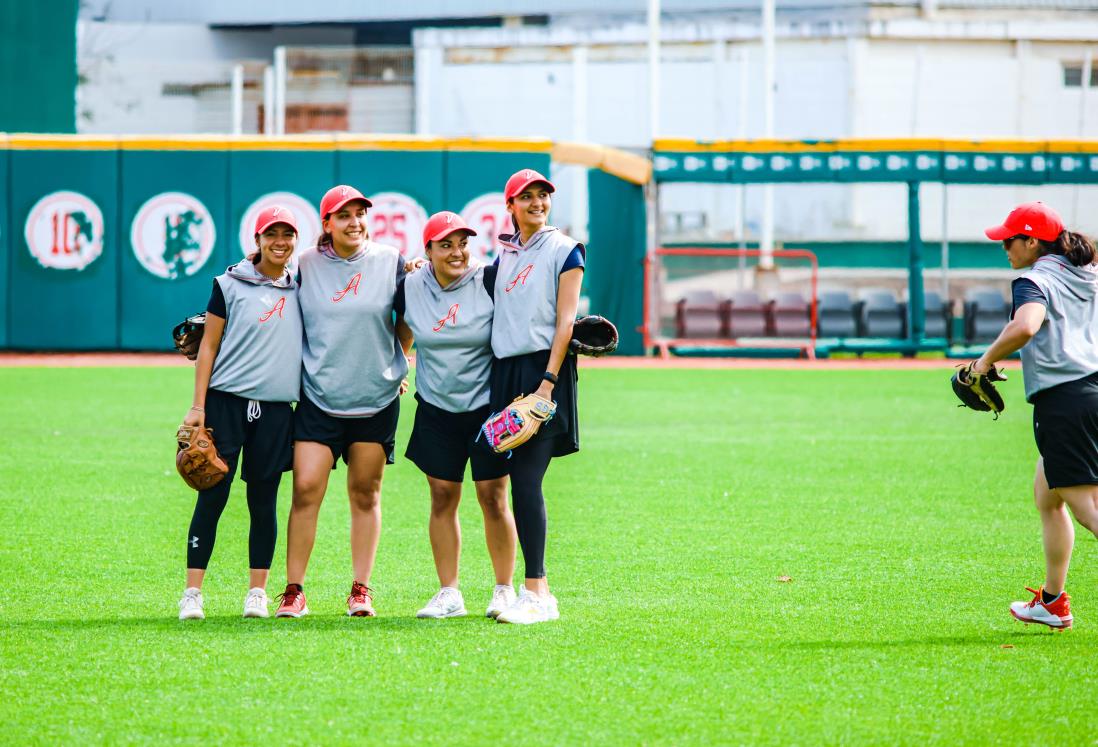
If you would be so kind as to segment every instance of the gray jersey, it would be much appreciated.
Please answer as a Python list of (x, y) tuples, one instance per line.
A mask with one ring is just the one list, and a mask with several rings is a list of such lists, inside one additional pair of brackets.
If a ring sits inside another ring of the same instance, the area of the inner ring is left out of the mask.
[(1037, 333), (1021, 350), (1026, 399), (1030, 402), (1039, 391), (1088, 376), (1098, 369), (1098, 266), (1074, 267), (1064, 256), (1047, 255), (1039, 258), (1022, 277), (1033, 281), (1047, 298), (1046, 317)]
[(569, 256), (579, 242), (553, 227), (546, 227), (535, 233), (525, 245), (516, 244), (517, 237), (500, 236), (501, 246), (495, 290), (495, 309), (492, 333), (492, 348), (496, 357), (503, 358), (550, 349), (556, 328), (557, 298), (560, 272)]
[(404, 262), (396, 248), (370, 241), (363, 250), (346, 259), (340, 257), (329, 247), (311, 248), (299, 257), (300, 279), (299, 297), (305, 330), (303, 357), (303, 393), (324, 412), (338, 417), (367, 417), (387, 407), (398, 396), (400, 383), (408, 371), (407, 361), (395, 335), (392, 312), (398, 264)]
[(404, 284), (405, 310), (403, 318), (413, 332), (416, 342), (416, 391), (424, 401), (449, 412), (460, 413), (472, 411), (489, 403), (489, 377), (492, 359), (491, 339), (493, 303), (484, 286), (484, 266), (472, 267), (460, 278), (445, 288), (440, 286), (429, 264), (406, 277)]
[(209, 387), (252, 400), (271, 402), (297, 402), (300, 393), (302, 348), (302, 322), (296, 284), (288, 273), (276, 281), (261, 275), (250, 260), (243, 260), (215, 279), (226, 301), (226, 323), (220, 347), (215, 359)]

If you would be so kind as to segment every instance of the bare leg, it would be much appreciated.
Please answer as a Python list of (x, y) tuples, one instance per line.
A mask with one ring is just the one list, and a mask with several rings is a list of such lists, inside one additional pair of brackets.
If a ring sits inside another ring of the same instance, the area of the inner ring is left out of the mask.
[(381, 528), (381, 497), (382, 479), (386, 458), (383, 447), (377, 443), (358, 442), (351, 444), (349, 451), (348, 487), (351, 515), (351, 549), (354, 580), (368, 586), (375, 561)]
[(459, 576), (458, 572), (461, 543), (461, 533), (458, 518), (458, 508), (461, 496), (461, 483), (438, 479), (428, 476), (431, 498), (431, 511), (429, 523), (429, 534), (440, 586), (457, 588)]
[(1037, 462), (1034, 484), (1035, 503), (1039, 512), (1042, 524), (1042, 536), (1046, 566), (1044, 590), (1052, 596), (1063, 592), (1074, 543), (1074, 526), (1058, 491), (1049, 488), (1044, 471), (1043, 459), (1039, 458)]
[(294, 450), (293, 491), (292, 505), (289, 516), (287, 535), (287, 583), (303, 585), (308, 563), (315, 540), (318, 514), (327, 486), (334, 459), (329, 447), (318, 442), (297, 441)]
[(249, 569), (249, 588), (258, 588), (265, 589), (268, 583), (269, 569)]
[(186, 588), (201, 588), (203, 582), (206, 569), (200, 569), (188, 568), (186, 571)]
[(1090, 531), (1098, 538), (1098, 485), (1082, 485), (1059, 488), (1054, 491), (1067, 504), (1075, 518), (1082, 526)]
[(503, 477), (498, 479), (479, 481), (475, 483), (478, 498), (484, 519), (486, 541), (494, 571), (496, 584), (510, 586), (513, 582), (517, 537), (514, 518), (507, 501), (508, 477)]

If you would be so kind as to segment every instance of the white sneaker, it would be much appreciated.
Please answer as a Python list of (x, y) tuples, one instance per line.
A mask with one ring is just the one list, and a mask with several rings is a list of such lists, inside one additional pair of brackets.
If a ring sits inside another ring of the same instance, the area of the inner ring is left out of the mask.
[(458, 589), (451, 587), (442, 587), (439, 592), (434, 595), (424, 608), (420, 609), (417, 613), (417, 618), (447, 618), (463, 616), (467, 614), (462, 594)]
[(245, 599), (243, 613), (244, 618), (265, 618), (269, 617), (268, 604), (268, 598), (264, 589), (256, 587), (249, 590)]
[(204, 619), (203, 602), (203, 598), (201, 592), (198, 588), (191, 587), (186, 589), (178, 604), (179, 608), (179, 620), (198, 619)]
[(505, 610), (515, 603), (516, 597), (515, 591), (511, 585), (496, 585), (492, 593), (491, 599), (486, 611), (486, 617), (496, 619)]
[(518, 597), (513, 604), (496, 618), (498, 623), (532, 624), (550, 621), (559, 619), (559, 611), (556, 598), (550, 594), (542, 596), (528, 590), (522, 586)]

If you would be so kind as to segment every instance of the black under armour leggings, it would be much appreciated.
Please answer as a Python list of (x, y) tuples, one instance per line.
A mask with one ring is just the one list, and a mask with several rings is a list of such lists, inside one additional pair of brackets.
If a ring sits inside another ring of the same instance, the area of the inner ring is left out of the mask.
[(554, 442), (550, 439), (541, 439), (524, 445), (512, 453), (510, 471), (512, 503), (517, 532), (525, 563), (525, 578), (537, 579), (546, 577), (544, 563), (547, 527), (547, 521), (542, 483), (552, 457)]
[[(206, 569), (213, 551), (218, 522), (227, 503), (237, 464), (236, 458), (229, 463), (230, 471), (219, 484), (210, 489), (199, 492), (187, 539), (187, 568)], [(281, 478), (281, 474), (269, 482), (247, 482), (247, 500), (250, 517), (249, 548), (249, 569), (269, 569), (272, 563), (277, 534), (276, 499)]]

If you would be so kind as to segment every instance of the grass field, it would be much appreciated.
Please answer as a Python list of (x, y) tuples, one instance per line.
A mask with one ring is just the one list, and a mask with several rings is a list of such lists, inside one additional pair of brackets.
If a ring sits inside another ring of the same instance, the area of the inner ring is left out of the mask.
[[(246, 507), (234, 488), (205, 588), (207, 621), (183, 624), (174, 618), (183, 578), (185, 534), (194, 500), (173, 469), (174, 429), (190, 402), (190, 369), (0, 369), (0, 409), (4, 414), (0, 507), (7, 520), (0, 536), (0, 743), (72, 742), (479, 744), (986, 744), (1012, 741), (1095, 745), (1098, 732), (1098, 543), (1080, 530), (1070, 585), (1077, 627), (1064, 635), (1013, 622), (1006, 605), (1043, 578), (1039, 526), (1029, 489), (1036, 454), (1018, 374), (1006, 386), (1008, 409), (999, 420), (955, 408), (944, 371), (586, 370), (581, 374), (582, 452), (554, 463), (549, 475), (549, 576), (563, 613), (560, 622), (528, 627), (498, 625), (477, 615), (443, 622), (413, 619), (436, 585), (427, 537), (426, 481), (403, 456), (385, 475), (383, 532), (376, 575), (378, 619), (349, 619), (343, 614), (350, 573), (344, 467), (333, 478), (306, 587), (313, 615), (303, 620), (241, 620), (246, 582)], [(483, 610), (492, 581), (471, 484), (462, 510), (465, 539), (461, 582), (471, 612)], [(271, 594), (284, 584), (284, 536), (279, 536)], [(398, 449), (406, 442), (413, 402), (406, 398)], [(289, 480), (284, 480), (279, 509), (282, 529), (289, 504)]]

